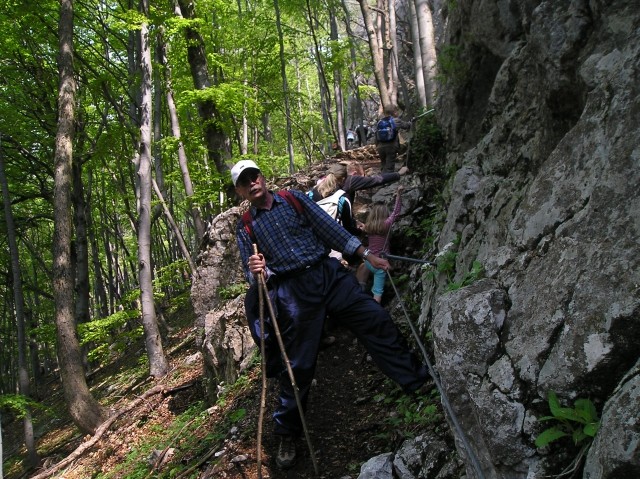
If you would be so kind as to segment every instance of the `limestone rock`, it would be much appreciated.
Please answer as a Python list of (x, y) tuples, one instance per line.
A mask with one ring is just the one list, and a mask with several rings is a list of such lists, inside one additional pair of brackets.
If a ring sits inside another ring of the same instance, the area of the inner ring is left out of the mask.
[[(545, 462), (545, 452), (536, 449), (532, 441), (543, 428), (536, 418), (548, 414), (547, 393), (553, 389), (566, 405), (581, 397), (593, 399), (599, 412), (605, 404), (602, 425), (585, 466), (585, 477), (632, 477), (637, 475), (637, 428), (634, 421), (640, 414), (634, 379), (623, 379), (638, 360), (637, 346), (640, 335), (640, 254), (640, 190), (640, 111), (637, 106), (640, 95), (640, 11), (632, 1), (592, 2), (484, 1), (458, 2), (455, 8), (437, 10), (449, 14), (440, 40), (456, 47), (456, 60), (467, 67), (464, 78), (450, 78), (440, 95), (436, 111), (450, 145), (449, 165), (456, 170), (446, 194), (449, 212), (438, 242), (439, 248), (456, 241), (455, 280), (461, 279), (478, 260), (491, 282), (443, 295), (450, 277), (424, 275), (423, 325), (433, 324), (436, 364), (448, 394), (478, 455), (486, 477), (520, 478), (559, 474)], [(490, 319), (491, 290), (504, 306), (503, 324), (497, 329)], [(467, 474), (474, 474), (467, 460)]]

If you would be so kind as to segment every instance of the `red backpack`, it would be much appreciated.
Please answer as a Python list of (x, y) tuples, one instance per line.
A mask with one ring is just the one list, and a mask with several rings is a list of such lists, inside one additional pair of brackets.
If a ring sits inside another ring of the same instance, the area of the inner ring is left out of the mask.
[[(288, 204), (292, 206), (299, 215), (303, 214), (304, 210), (303, 206), (297, 198), (288, 190), (280, 190), (275, 194), (277, 194), (287, 201)], [(242, 220), (245, 230), (251, 239), (255, 244), (256, 240), (252, 227), (252, 218), (250, 208), (242, 214)]]

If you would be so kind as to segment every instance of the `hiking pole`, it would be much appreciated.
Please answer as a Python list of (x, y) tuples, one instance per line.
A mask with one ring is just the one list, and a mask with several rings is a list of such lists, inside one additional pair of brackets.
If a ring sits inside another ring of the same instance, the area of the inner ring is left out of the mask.
[[(279, 347), (283, 359), (291, 382), (303, 429), (316, 476), (319, 476), (319, 471), (315, 455), (306, 423), (298, 389), (288, 356), (287, 355), (271, 300), (269, 296), (267, 287), (263, 271), (258, 275), (259, 284), (266, 302), (272, 322)], [(254, 244), (254, 252), (257, 252), (257, 246)]]
[(436, 263), (424, 260), (417, 259), (408, 257), (399, 256), (383, 253), (380, 257), (388, 259), (391, 259), (404, 261), (416, 263), (423, 264), (431, 266), (435, 266), (437, 264)]
[(430, 361), (425, 347), (419, 336), (415, 327), (410, 319), (405, 307), (404, 303), (401, 298), (389, 271), (387, 270), (387, 275), (398, 299), (407, 322), (418, 345), (421, 351), (430, 374), (441, 396), (442, 402), (459, 437), (464, 446), (477, 476), (477, 479), (484, 479), (484, 475), (479, 462), (464, 433), (437, 375), (435, 370)]
[(414, 121), (426, 115), (435, 111), (435, 109), (431, 109), (423, 113), (412, 118), (411, 120)]
[[(260, 403), (258, 423), (257, 444), (257, 463), (258, 479), (262, 479), (262, 438), (264, 415), (266, 404), (267, 378), (265, 352), (264, 314), (264, 293), (262, 288), (260, 285), (258, 289), (259, 297), (260, 345), (261, 359), (261, 371), (262, 381)], [(257, 245), (253, 244), (254, 254), (258, 254)]]

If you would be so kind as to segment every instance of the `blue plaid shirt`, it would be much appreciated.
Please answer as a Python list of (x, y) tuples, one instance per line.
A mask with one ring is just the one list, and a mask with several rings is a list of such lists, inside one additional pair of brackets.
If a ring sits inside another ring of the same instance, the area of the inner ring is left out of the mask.
[[(296, 190), (290, 190), (305, 210), (300, 214), (280, 195), (273, 195), (274, 201), (270, 210), (258, 209), (251, 205), (252, 228), (259, 251), (264, 255), (268, 269), (268, 275), (296, 272), (315, 264), (328, 255), (330, 248), (352, 256), (361, 244), (358, 238), (349, 233), (306, 195)], [(252, 240), (246, 230), (241, 219), (237, 226), (236, 235), (245, 274), (250, 283), (255, 280), (248, 267), (248, 259), (253, 253)]]

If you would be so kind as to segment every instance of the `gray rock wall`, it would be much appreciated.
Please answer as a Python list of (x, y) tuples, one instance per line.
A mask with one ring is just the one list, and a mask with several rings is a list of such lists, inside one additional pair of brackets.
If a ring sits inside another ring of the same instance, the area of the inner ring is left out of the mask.
[(205, 385), (210, 399), (215, 401), (219, 386), (223, 383), (230, 384), (234, 382), (245, 367), (255, 346), (246, 323), (243, 301), (244, 294), (232, 300), (221, 298), (221, 291), (246, 283), (240, 262), (240, 257), (235, 237), (236, 225), (243, 209), (236, 207), (222, 213), (215, 218), (205, 234), (204, 242), (198, 257), (198, 274), (192, 284), (191, 297), (196, 317), (197, 343), (203, 355)]
[[(461, 67), (442, 88), (437, 111), (453, 152), (448, 159), (458, 168), (448, 190), (449, 208), (439, 247), (459, 239), (455, 276), (460, 279), (478, 259), (490, 279), (454, 294), (443, 295), (444, 280), (434, 285), (425, 276), (422, 322), (433, 324), (437, 368), (454, 407), (463, 417), (463, 423), (486, 477), (516, 478), (537, 477), (554, 471), (547, 451), (536, 450), (533, 441), (543, 427), (535, 418), (548, 414), (546, 395), (552, 389), (567, 406), (577, 398), (591, 398), (604, 414), (602, 426), (588, 457), (583, 477), (596, 478), (640, 477), (637, 378), (638, 342), (640, 338), (640, 140), (640, 9), (634, 1), (473, 1), (449, 5), (444, 40), (457, 46), (453, 50)], [(624, 453), (615, 453), (622, 427), (627, 428)]]

